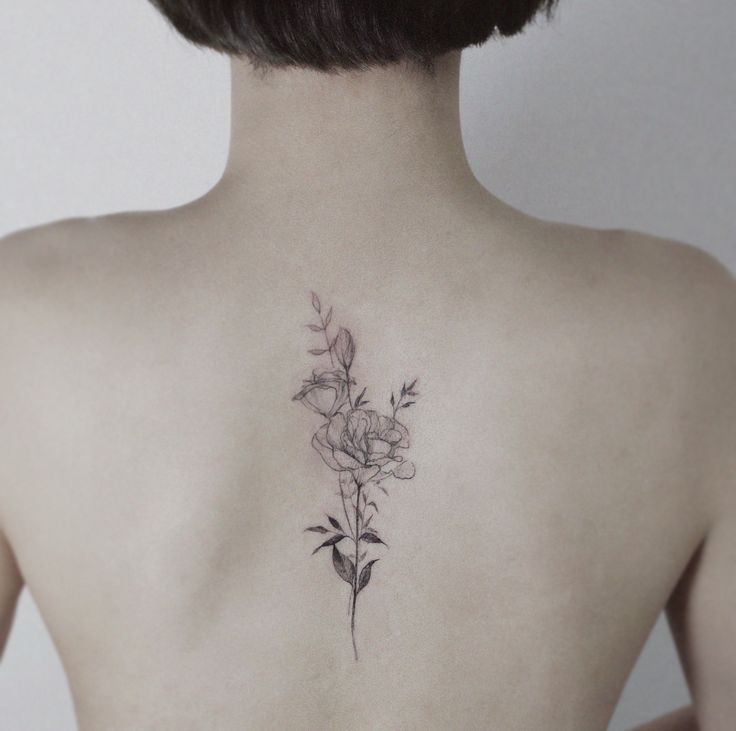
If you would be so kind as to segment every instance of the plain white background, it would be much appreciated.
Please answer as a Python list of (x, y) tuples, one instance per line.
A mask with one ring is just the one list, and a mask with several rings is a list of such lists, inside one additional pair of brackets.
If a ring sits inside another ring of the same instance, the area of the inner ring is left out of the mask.
[[(736, 140), (736, 43), (736, 5), (730, 0), (563, 0), (554, 23), (531, 28), (523, 37), (466, 51), (463, 62), (462, 113), (467, 150), (476, 175), (494, 194), (535, 215), (594, 226), (633, 228), (695, 244), (716, 255), (736, 272)], [(217, 181), (227, 154), (229, 114), (228, 66), (215, 55), (196, 51), (174, 36), (144, 0), (116, 3), (93, 0), (0, 0), (0, 234), (64, 217), (176, 206), (201, 195)], [(5, 731), (71, 731), (76, 727), (61, 666), (30, 597), (24, 595), (0, 675), (0, 730)], [(619, 731), (687, 702), (687, 694), (666, 627), (659, 622), (629, 682), (610, 729)]]

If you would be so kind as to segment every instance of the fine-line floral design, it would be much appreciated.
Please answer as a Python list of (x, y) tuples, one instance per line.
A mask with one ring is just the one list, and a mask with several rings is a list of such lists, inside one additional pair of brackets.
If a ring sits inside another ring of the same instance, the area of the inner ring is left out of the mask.
[[(338, 576), (350, 586), (349, 614), (354, 657), (359, 660), (355, 633), (357, 598), (369, 584), (374, 566), (379, 559), (368, 555), (383, 547), (388, 548), (375, 526), (379, 512), (377, 490), (388, 496), (384, 482), (391, 479), (409, 480), (415, 476), (415, 465), (403, 455), (409, 444), (409, 432), (398, 416), (415, 404), (417, 379), (404, 383), (397, 394), (392, 392), (385, 411), (369, 408), (365, 386), (361, 391), (351, 372), (356, 350), (354, 338), (348, 329), (339, 327), (333, 337), (331, 330), (333, 307), (324, 311), (319, 297), (312, 292), (312, 306), (319, 321), (306, 326), (320, 338), (319, 345), (309, 350), (310, 354), (321, 359), (323, 365), (314, 369), (293, 399), (322, 417), (322, 422), (312, 438), (312, 445), (327, 466), (336, 473), (337, 491), (346, 527), (334, 516), (326, 515), (329, 525), (310, 526), (306, 531), (329, 536), (311, 552), (315, 555), (325, 548), (331, 549), (333, 567)], [(347, 551), (341, 550), (346, 544), (352, 544)]]

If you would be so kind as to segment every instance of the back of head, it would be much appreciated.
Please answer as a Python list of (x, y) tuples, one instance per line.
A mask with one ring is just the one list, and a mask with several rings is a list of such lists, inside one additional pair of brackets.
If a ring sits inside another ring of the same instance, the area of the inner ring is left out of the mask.
[(366, 68), (407, 60), (431, 71), (433, 58), (447, 52), (482, 43), (494, 35), (509, 36), (519, 33), (541, 10), (550, 15), (558, 0), (150, 0), (182, 34), (194, 43), (233, 55), (248, 57), (257, 67), (297, 66), (326, 71)]

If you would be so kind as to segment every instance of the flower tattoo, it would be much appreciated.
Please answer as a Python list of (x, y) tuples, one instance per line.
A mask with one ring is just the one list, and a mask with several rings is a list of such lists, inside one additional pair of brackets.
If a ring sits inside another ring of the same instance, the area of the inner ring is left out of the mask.
[[(356, 397), (357, 383), (351, 372), (356, 350), (354, 338), (348, 329), (340, 326), (333, 338), (330, 334), (333, 308), (323, 314), (320, 298), (312, 292), (312, 306), (320, 322), (306, 326), (325, 342), (309, 351), (312, 356), (329, 358), (329, 367), (314, 369), (294, 398), (323, 419), (312, 439), (312, 445), (327, 466), (337, 474), (337, 490), (347, 528), (335, 517), (327, 515), (329, 526), (319, 525), (308, 527), (307, 531), (330, 536), (313, 550), (313, 555), (325, 548), (331, 548), (333, 566), (338, 576), (350, 586), (350, 626), (354, 656), (359, 660), (355, 632), (357, 597), (370, 582), (373, 566), (380, 559), (367, 556), (369, 552), (380, 547), (388, 547), (372, 524), (379, 511), (375, 489), (388, 496), (384, 481), (391, 479), (408, 480), (415, 476), (415, 466), (403, 453), (409, 448), (409, 431), (396, 416), (415, 404), (417, 380), (403, 384), (398, 394), (391, 393), (386, 414), (365, 406), (370, 403), (365, 397), (367, 386)], [(343, 540), (353, 544), (347, 553), (340, 550)]]

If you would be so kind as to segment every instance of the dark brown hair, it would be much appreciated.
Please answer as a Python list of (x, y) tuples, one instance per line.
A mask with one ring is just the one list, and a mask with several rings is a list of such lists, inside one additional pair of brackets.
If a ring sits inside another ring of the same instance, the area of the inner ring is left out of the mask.
[(447, 52), (482, 43), (492, 36), (511, 36), (517, 34), (542, 10), (549, 17), (558, 0), (150, 0), (183, 36), (193, 42), (228, 54), (248, 57), (257, 66), (299, 66), (327, 71), (341, 69), (360, 69), (407, 60), (431, 70), (433, 58)]

